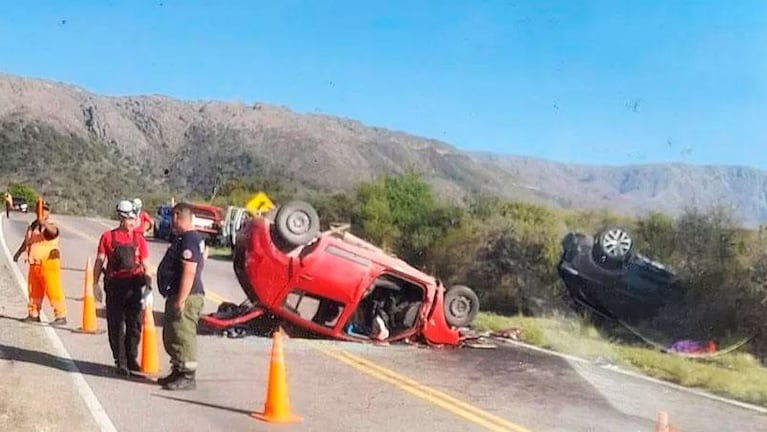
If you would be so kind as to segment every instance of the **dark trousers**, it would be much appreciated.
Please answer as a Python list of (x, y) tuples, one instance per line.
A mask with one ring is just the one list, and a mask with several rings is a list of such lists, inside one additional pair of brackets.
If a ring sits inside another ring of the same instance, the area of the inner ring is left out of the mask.
[[(143, 276), (127, 278), (113, 278), (105, 279), (107, 322), (109, 341), (116, 365), (135, 368), (137, 364), (138, 346), (141, 334), (141, 304), (142, 288), (145, 282)], [(121, 347), (125, 348), (121, 354)], [(124, 345), (121, 343), (124, 336)]]

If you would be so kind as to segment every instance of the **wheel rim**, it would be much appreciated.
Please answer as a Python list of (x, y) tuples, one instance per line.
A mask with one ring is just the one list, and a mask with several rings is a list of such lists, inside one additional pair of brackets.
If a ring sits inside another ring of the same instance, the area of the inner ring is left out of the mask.
[(297, 211), (290, 214), (286, 220), (286, 224), (289, 231), (293, 234), (300, 235), (304, 234), (308, 232), (310, 228), (310, 218), (308, 214), (301, 211)]
[(615, 257), (622, 257), (630, 250), (632, 243), (631, 239), (625, 231), (618, 229), (612, 229), (603, 236), (602, 245), (605, 252), (608, 256)]
[(471, 301), (467, 298), (462, 296), (454, 299), (450, 301), (449, 308), (451, 315), (459, 319), (464, 319), (469, 313), (471, 309)]

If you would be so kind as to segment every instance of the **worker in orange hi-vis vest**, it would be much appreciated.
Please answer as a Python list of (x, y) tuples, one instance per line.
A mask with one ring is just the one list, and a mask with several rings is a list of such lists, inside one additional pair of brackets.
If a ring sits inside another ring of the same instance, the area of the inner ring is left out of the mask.
[(51, 325), (66, 325), (66, 303), (61, 281), (61, 270), (59, 240), (59, 230), (57, 226), (50, 218), (50, 206), (46, 201), (42, 207), (42, 212), (27, 229), (25, 238), (14, 256), (14, 262), (17, 262), (22, 253), (26, 251), (29, 268), (28, 275), (29, 297), (27, 321), (40, 322), (40, 312), (42, 308), (43, 299), (46, 295), (54, 310), (55, 318)]
[(10, 192), (6, 192), (4, 196), (6, 212), (6, 217), (10, 219), (10, 212), (13, 206), (13, 200), (12, 196)]

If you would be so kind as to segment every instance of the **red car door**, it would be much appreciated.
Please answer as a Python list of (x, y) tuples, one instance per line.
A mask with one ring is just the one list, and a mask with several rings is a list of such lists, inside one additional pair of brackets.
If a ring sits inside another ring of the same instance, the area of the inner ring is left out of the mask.
[(316, 330), (326, 332), (331, 329), (338, 329), (357, 303), (362, 293), (370, 282), (374, 264), (368, 259), (344, 247), (343, 243), (327, 237), (321, 237), (308, 253), (300, 255), (293, 260), (292, 274), (283, 295), (284, 301), (281, 308), (301, 317), (307, 324), (325, 328)]

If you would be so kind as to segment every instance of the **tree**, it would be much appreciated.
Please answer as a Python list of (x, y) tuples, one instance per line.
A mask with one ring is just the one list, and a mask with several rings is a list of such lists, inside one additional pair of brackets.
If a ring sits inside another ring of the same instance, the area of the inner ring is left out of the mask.
[(360, 206), (355, 218), (356, 224), (371, 241), (382, 243), (385, 249), (391, 248), (397, 255), (416, 267), (423, 267), (429, 260), (428, 256), (436, 240), (461, 223), (463, 211), (454, 207), (441, 206), (434, 195), (431, 186), (412, 170), (402, 175), (381, 177), (375, 182), (362, 184), (357, 191), (357, 198)]
[(34, 205), (39, 195), (35, 189), (29, 186), (23, 184), (17, 183), (10, 183), (8, 189), (8, 190), (14, 198), (18, 197), (23, 198), (27, 202), (30, 207), (30, 209), (34, 209)]
[(398, 231), (394, 224), (394, 220), (390, 206), (387, 198), (384, 184), (380, 181), (376, 183), (364, 183), (359, 186), (357, 192), (357, 198), (359, 206), (353, 217), (352, 222), (353, 228), (359, 232), (371, 242), (380, 244), (384, 250), (390, 250), (392, 246), (394, 238), (398, 237)]
[[(673, 244), (670, 261), (679, 279), (678, 288), (685, 294), (678, 304), (670, 304), (661, 312), (656, 325), (665, 331), (680, 336), (699, 338), (717, 338), (729, 333), (740, 334), (746, 325), (747, 305), (754, 303), (763, 276), (757, 274), (764, 270), (757, 257), (749, 256), (750, 244), (758, 239), (758, 235), (747, 235), (744, 230), (738, 229), (729, 211), (722, 208), (713, 208), (707, 211), (692, 208), (686, 210), (678, 219), (674, 227)], [(645, 223), (647, 227), (653, 224)]]
[(674, 220), (669, 216), (659, 212), (651, 212), (648, 216), (638, 221), (637, 225), (636, 234), (639, 245), (638, 248), (659, 261), (668, 261), (671, 257), (676, 247), (675, 231)]
[(356, 203), (350, 196), (345, 193), (335, 193), (333, 194), (319, 194), (311, 199), (320, 217), (322, 228), (324, 230), (329, 228), (330, 223), (351, 223), (356, 207)]

